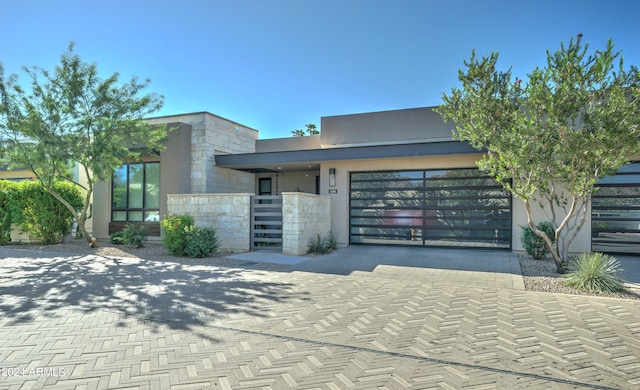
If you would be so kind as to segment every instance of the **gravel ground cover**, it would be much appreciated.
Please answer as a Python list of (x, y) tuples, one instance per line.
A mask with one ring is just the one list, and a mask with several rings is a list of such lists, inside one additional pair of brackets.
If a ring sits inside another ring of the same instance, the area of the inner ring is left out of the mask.
[[(218, 253), (213, 256), (201, 259), (181, 258), (167, 254), (160, 242), (146, 242), (143, 248), (132, 248), (122, 245), (114, 245), (107, 242), (100, 242), (98, 248), (89, 248), (84, 240), (71, 240), (60, 244), (48, 245), (39, 245), (31, 244), (18, 246), (22, 248), (49, 252), (85, 255), (92, 254), (110, 257), (131, 257), (159, 261), (185, 262), (192, 263), (197, 262), (224, 267), (235, 267), (247, 265), (247, 261), (225, 258), (226, 253)], [(593, 293), (577, 290), (563, 285), (563, 276), (557, 273), (555, 263), (550, 259), (536, 260), (525, 254), (518, 254), (526, 290), (543, 292), (597, 296), (640, 300), (640, 295), (630, 291), (626, 291), (615, 293)], [(277, 269), (287, 266), (265, 263), (251, 263), (251, 268), (264, 269)]]
[(556, 272), (556, 266), (552, 259), (537, 260), (525, 254), (519, 254), (518, 256), (523, 277), (526, 290), (531, 291), (584, 295), (633, 299), (640, 299), (639, 295), (631, 291), (626, 291), (614, 293), (592, 293), (579, 290), (563, 285), (564, 277)]

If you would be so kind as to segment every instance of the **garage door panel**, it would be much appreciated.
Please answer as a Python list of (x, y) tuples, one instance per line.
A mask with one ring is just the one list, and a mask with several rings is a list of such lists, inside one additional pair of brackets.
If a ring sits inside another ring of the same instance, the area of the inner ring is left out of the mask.
[(640, 254), (640, 161), (622, 167), (616, 175), (602, 179), (597, 184), (598, 190), (594, 192), (592, 203), (592, 250), (611, 253)]
[(351, 173), (350, 214), (350, 238), (352, 243), (400, 243), (408, 239), (410, 245), (415, 245), (417, 240), (422, 245), (511, 247), (511, 198), (501, 185), (476, 169), (375, 172)]

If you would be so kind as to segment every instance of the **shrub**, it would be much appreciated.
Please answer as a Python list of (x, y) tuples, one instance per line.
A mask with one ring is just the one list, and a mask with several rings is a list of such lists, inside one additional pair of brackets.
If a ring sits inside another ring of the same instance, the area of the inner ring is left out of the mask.
[(135, 248), (139, 248), (143, 246), (143, 243), (146, 238), (146, 231), (144, 225), (132, 224), (127, 224), (123, 230), (121, 231), (122, 235), (122, 242), (126, 245)]
[(192, 258), (201, 258), (206, 257), (217, 251), (218, 247), (218, 242), (215, 229), (207, 228), (202, 228), (194, 226), (187, 230), (186, 239), (186, 244), (184, 250), (185, 255)]
[(16, 183), (5, 180), (0, 180), (0, 245), (4, 245), (10, 242), (10, 237), (12, 214), (11, 209), (16, 203), (12, 200), (17, 198), (16, 191), (17, 193)]
[(169, 254), (180, 257), (185, 256), (185, 250), (187, 243), (187, 232), (194, 226), (194, 220), (192, 216), (188, 215), (172, 215), (170, 216), (166, 216), (161, 222), (161, 227), (163, 235), (162, 241), (165, 248)]
[[(543, 238), (539, 236), (527, 225), (522, 225), (521, 227), (522, 231), (520, 236), (521, 242), (526, 252), (535, 259), (542, 259), (549, 254), (549, 250)], [(555, 230), (551, 222), (540, 222), (535, 226), (541, 231), (545, 232), (552, 242), (555, 242)]]
[(121, 245), (124, 244), (123, 235), (123, 231), (121, 230), (110, 235), (109, 237), (109, 241), (113, 244), (117, 245)]
[(307, 253), (320, 254), (325, 254), (329, 253), (333, 250), (337, 249), (337, 241), (333, 232), (331, 230), (324, 238), (319, 234), (309, 240), (309, 245)]
[(329, 250), (334, 250), (338, 248), (337, 240), (333, 231), (329, 231), (326, 238), (326, 244)]
[[(39, 239), (45, 244), (58, 243), (64, 235), (70, 232), (73, 221), (73, 216), (66, 207), (49, 193), (44, 188), (39, 182), (29, 181), (19, 182), (17, 188), (18, 197), (14, 199), (15, 204), (12, 208), (12, 222), (20, 225), (22, 230)], [(58, 182), (53, 185), (55, 191), (76, 209), (80, 209), (83, 204), (83, 199), (76, 185), (64, 182)]]
[(319, 254), (325, 254), (329, 252), (329, 250), (325, 242), (322, 238), (320, 234), (317, 234), (317, 236), (309, 240), (309, 244), (308, 253)]
[(576, 259), (570, 263), (570, 272), (565, 275), (566, 279), (564, 284), (577, 289), (593, 292), (615, 292), (624, 290), (623, 281), (617, 274), (622, 271), (618, 260), (613, 257), (596, 252), (582, 254)]

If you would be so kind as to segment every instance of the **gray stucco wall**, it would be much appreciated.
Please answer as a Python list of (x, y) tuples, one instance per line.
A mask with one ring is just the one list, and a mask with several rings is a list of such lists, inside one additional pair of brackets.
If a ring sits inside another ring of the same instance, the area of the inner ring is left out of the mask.
[(444, 123), (440, 115), (433, 111), (432, 107), (420, 108), (334, 116), (322, 117), (321, 122), (321, 143), (323, 148), (367, 144), (371, 145), (405, 143), (434, 142), (448, 141), (452, 140), (452, 131), (454, 127), (452, 123)]
[(296, 150), (304, 150), (319, 149), (321, 146), (320, 142), (321, 136), (303, 136), (299, 137), (277, 138), (272, 139), (256, 140), (256, 152), (260, 153), (265, 152), (285, 151)]

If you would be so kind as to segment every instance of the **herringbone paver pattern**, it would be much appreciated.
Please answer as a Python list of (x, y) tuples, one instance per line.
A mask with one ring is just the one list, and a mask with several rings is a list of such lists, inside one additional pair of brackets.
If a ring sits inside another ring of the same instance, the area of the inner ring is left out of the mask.
[(416, 279), (384, 278), (384, 274), (343, 276), (314, 273), (221, 268), (194, 263), (161, 263), (134, 259), (118, 260), (93, 257), (47, 259), (0, 249), (0, 314), (0, 369), (4, 369), (0, 389), (52, 388), (57, 389), (221, 389), (290, 388), (359, 389), (363, 388), (416, 389), (606, 388), (629, 389), (640, 388), (640, 301), (528, 292), (514, 289), (469, 287), (457, 285), (425, 285)]

